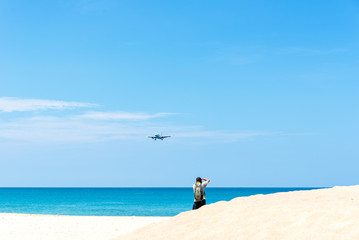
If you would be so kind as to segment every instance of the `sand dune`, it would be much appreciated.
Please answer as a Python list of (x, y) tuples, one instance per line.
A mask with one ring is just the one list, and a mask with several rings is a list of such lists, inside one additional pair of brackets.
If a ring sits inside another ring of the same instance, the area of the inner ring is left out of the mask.
[(179, 240), (202, 239), (234, 239), (238, 240), (253, 239), (283, 240), (304, 239), (322, 240), (341, 239), (350, 240), (359, 239), (359, 186), (352, 186), (348, 187), (337, 187), (326, 189), (271, 194), (237, 198), (227, 202), (220, 202), (202, 207), (201, 209), (182, 213), (170, 219), (141, 228), (128, 235), (114, 238), (120, 240), (151, 239), (155, 240), (159, 239), (168, 240), (174, 239)]

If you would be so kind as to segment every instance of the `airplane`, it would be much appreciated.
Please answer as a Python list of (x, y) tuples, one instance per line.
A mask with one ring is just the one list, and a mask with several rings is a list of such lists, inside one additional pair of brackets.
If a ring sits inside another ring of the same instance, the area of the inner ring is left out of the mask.
[(148, 138), (151, 138), (155, 140), (156, 141), (158, 139), (164, 140), (162, 139), (170, 137), (172, 136), (164, 136), (161, 134), (157, 133), (153, 136), (148, 136)]

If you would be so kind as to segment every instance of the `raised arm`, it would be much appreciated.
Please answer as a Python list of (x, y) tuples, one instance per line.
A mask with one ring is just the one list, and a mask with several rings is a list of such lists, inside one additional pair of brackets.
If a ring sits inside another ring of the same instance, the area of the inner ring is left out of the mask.
[(211, 179), (202, 178), (202, 180), (204, 180), (208, 182), (209, 184), (210, 180)]

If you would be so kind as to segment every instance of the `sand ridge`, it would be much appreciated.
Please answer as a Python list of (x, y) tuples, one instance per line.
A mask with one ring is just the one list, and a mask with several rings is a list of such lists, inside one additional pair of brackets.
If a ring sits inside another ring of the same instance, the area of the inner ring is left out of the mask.
[(198, 210), (185, 212), (167, 220), (141, 228), (127, 235), (114, 239), (119, 240), (151, 239), (156, 240), (164, 240), (225, 239), (252, 240), (261, 239), (276, 240), (311, 239), (315, 240), (342, 239), (359, 239), (359, 186), (351, 186), (349, 187), (336, 187), (327, 189), (296, 191), (236, 198), (228, 202), (223, 201), (202, 207)]

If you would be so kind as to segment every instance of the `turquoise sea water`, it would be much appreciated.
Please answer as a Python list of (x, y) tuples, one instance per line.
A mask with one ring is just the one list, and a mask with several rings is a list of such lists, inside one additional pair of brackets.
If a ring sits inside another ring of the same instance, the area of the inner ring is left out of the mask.
[[(21, 213), (63, 215), (109, 216), (173, 216), (185, 211), (192, 210), (193, 196), (192, 188), (0, 188), (0, 212), (5, 213)], [(267, 194), (279, 192), (284, 192), (300, 190), (309, 190), (315, 188), (212, 188), (208, 187), (206, 191), (207, 205), (222, 200), (228, 201), (236, 197), (253, 195), (258, 194)]]

